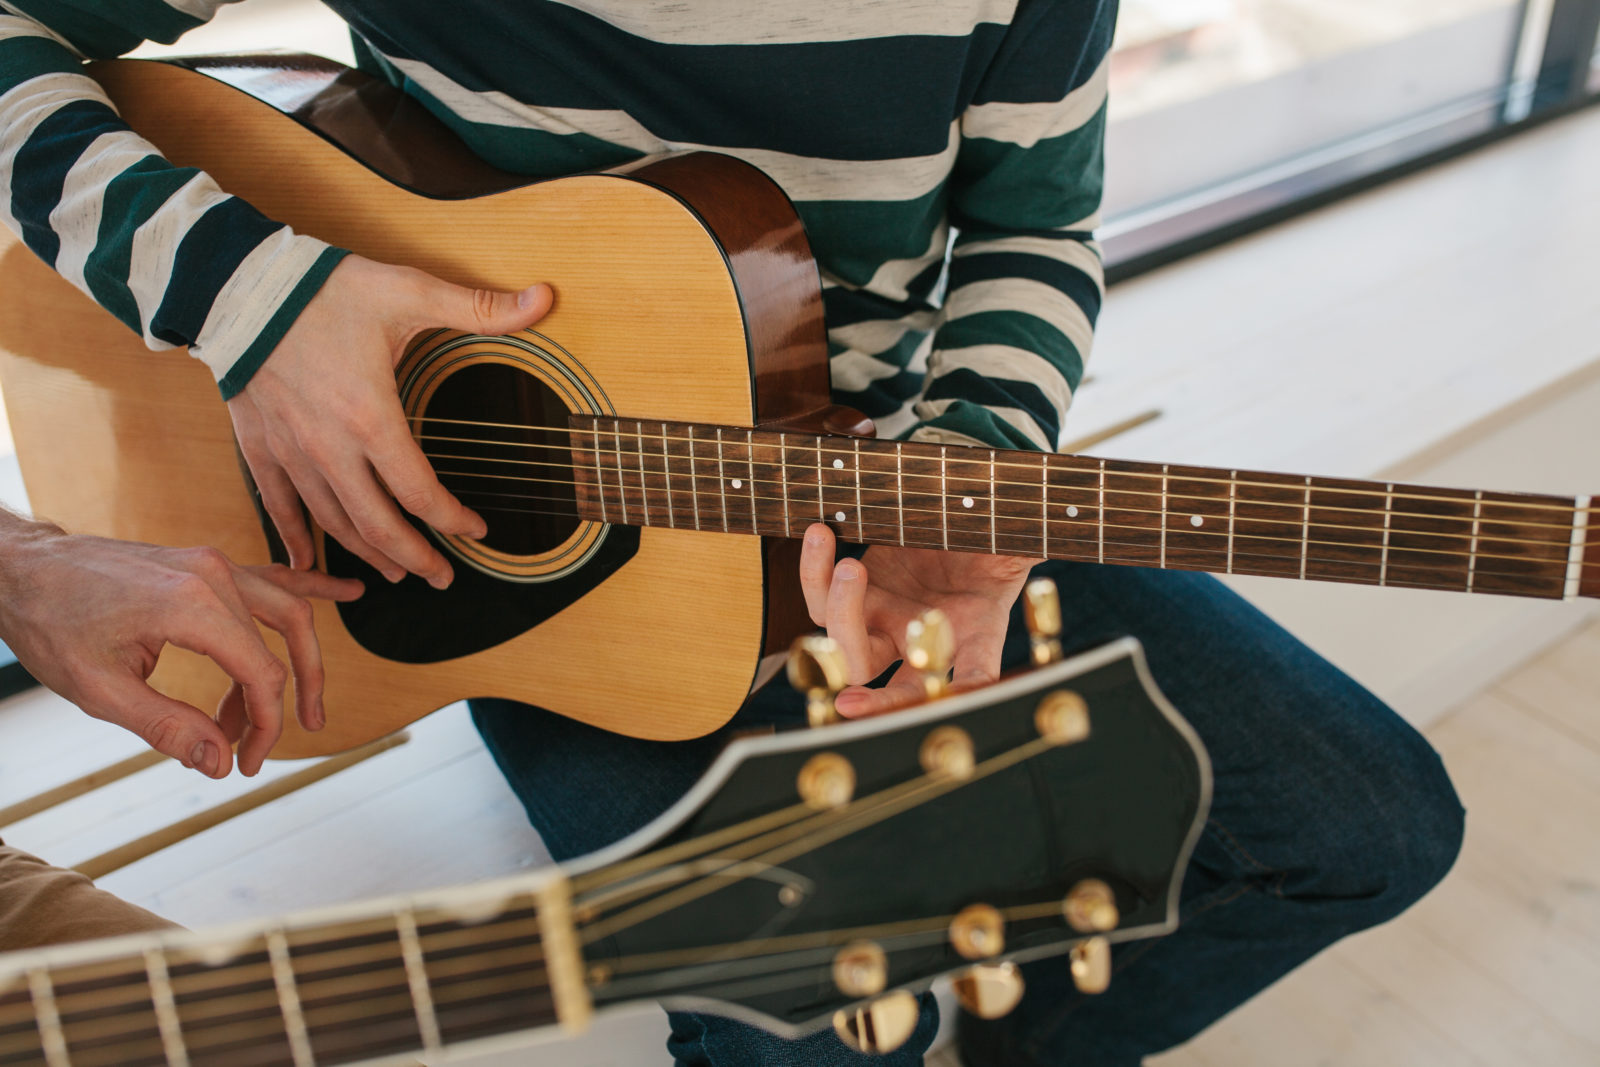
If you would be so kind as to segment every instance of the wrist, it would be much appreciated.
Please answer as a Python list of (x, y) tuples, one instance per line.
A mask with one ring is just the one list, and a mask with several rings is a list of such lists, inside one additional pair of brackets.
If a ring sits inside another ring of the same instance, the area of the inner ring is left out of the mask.
[(53, 551), (56, 545), (68, 535), (55, 524), (22, 516), (0, 508), (0, 639), (12, 646), (15, 642), (17, 617), (21, 614), (35, 584), (32, 577), (42, 556)]

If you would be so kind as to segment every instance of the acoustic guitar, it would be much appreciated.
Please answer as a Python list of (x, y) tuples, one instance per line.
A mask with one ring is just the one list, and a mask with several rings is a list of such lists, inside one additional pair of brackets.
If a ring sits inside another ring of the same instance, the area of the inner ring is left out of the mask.
[[(826, 521), (844, 540), (1205, 571), (1557, 598), (1600, 595), (1600, 538), (1590, 537), (1591, 501), (878, 440), (858, 415), (831, 407), (818, 275), (793, 207), (770, 179), (735, 159), (704, 153), (647, 160), (620, 170), (533, 183), (478, 162), (422, 107), (386, 85), (322, 60), (258, 57), (163, 63), (120, 61), (91, 67), (129, 122), (177, 163), (202, 168), (271, 217), (376, 260), (415, 266), (458, 284), (508, 290), (549, 279), (560, 298), (536, 330), (493, 338), (440, 330), (418, 339), (398, 368), (399, 391), (416, 436), (444, 482), (490, 523), (484, 539), (436, 538), (454, 558), (457, 581), (442, 593), (413, 578), (391, 586), (327, 538), (318, 543), (328, 571), (367, 579), (361, 601), (316, 607), (327, 672), (328, 727), (311, 736), (290, 725), (275, 755), (302, 756), (353, 748), (465, 696), (514, 697), (611, 730), (658, 740), (699, 736), (726, 721), (756, 682), (763, 662), (810, 625), (796, 584), (797, 538), (809, 522)], [(227, 414), (198, 362), (158, 356), (17, 245), (0, 262), (0, 371), (29, 496), (37, 512), (75, 530), (170, 544), (214, 544), (242, 562), (267, 562), (273, 542), (239, 463)], [(168, 648), (153, 682), (176, 698), (210, 708), (227, 684), (209, 661)]]
[[(301, 1067), (361, 1063), (414, 1064), (417, 1050), (487, 1048), (540, 1026), (582, 1030), (594, 1011), (640, 999), (736, 1017), (793, 1037), (829, 1026), (854, 1048), (881, 1053), (904, 1043), (918, 1019), (913, 992), (950, 973), (961, 1004), (985, 1018), (1005, 1014), (1023, 993), (1017, 962), (1059, 955), (1086, 993), (1110, 982), (1110, 944), (1174, 930), (1183, 873), (1210, 806), (1210, 766), (1192, 731), (1153, 685), (1136, 641), (1126, 640), (895, 715), (734, 742), (681, 802), (629, 838), (573, 864), (472, 886), (373, 901), (214, 931), (170, 931), (0, 956), (0, 1064), (57, 1067)], [(799, 674), (827, 700), (826, 638), (801, 658)]]

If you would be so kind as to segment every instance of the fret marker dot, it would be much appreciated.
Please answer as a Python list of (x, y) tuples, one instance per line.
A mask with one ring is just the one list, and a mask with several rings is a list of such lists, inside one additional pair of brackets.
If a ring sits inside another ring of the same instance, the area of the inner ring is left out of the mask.
[(836, 469), (842, 469), (844, 466), (844, 460), (835, 458), (832, 465)]
[(836, 521), (840, 522), (844, 522), (846, 518), (845, 512), (841, 511), (837, 511), (834, 516)]
[(742, 488), (742, 481), (736, 478), (731, 480), (731, 484), (734, 489), (738, 489)]
[(1203, 517), (1199, 515), (1195, 515), (1190, 518), (1191, 525), (1197, 528), (1203, 526)]
[(964, 497), (962, 500), (963, 507), (971, 509), (974, 505), (974, 500), (970, 497)]
[(1076, 518), (1079, 513), (1079, 509), (1075, 506), (1069, 505), (1066, 509), (1066, 515), (1070, 518)]

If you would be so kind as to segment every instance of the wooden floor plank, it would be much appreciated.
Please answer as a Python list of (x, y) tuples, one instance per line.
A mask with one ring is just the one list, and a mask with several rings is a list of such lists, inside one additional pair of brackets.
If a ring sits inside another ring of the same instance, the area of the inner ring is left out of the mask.
[(1499, 683), (1496, 687), (1499, 694), (1556, 724), (1573, 738), (1600, 752), (1600, 623), (1594, 623), (1545, 653), (1523, 670)]

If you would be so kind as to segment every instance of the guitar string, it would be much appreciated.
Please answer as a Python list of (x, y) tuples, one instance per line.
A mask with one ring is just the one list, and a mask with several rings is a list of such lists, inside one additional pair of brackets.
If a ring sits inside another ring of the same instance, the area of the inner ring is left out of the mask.
[[(1377, 517), (1386, 513), (1395, 518), (1412, 518), (1448, 522), (1477, 522), (1549, 529), (1558, 532), (1564, 538), (1569, 538), (1572, 530), (1572, 521), (1564, 524), (1527, 521), (1481, 514), (1484, 507), (1498, 507), (1504, 509), (1523, 508), (1529, 505), (1470, 498), (1451, 502), (1463, 505), (1474, 505), (1476, 515), (1448, 515), (1431, 512), (1412, 512), (1390, 508), (1376, 512), (1372, 508), (1312, 503), (1312, 510), (1320, 512), (1346, 512)], [(749, 466), (794, 468), (808, 474), (813, 468), (808, 464), (773, 463), (735, 457), (717, 457), (696, 456), (693, 461), (696, 469), (680, 474), (692, 483), (712, 479), (722, 482), (734, 480), (724, 473), (730, 463), (737, 469)], [(681, 475), (669, 473), (664, 467), (657, 469), (644, 469), (642, 460), (662, 458), (660, 453), (613, 450), (598, 453), (601, 457), (617, 457), (618, 466), (608, 467), (582, 465), (586, 469), (597, 470), (601, 476), (615, 473), (619, 479), (626, 477), (642, 479), (648, 476), (661, 475), (664, 483), (670, 486), (670, 480)], [(574, 463), (555, 460), (519, 460), (494, 457), (430, 452), (423, 448), (423, 455), (431, 460), (443, 459), (533, 467), (545, 467), (568, 471), (576, 470)], [(1117, 496), (1159, 497), (1166, 500), (1184, 500), (1216, 505), (1228, 503), (1230, 498), (1169, 491), (1108, 488), (1105, 492)], [(1278, 501), (1238, 499), (1234, 502), (1250, 507), (1279, 507), (1299, 510), (1306, 506), (1303, 497), (1307, 487), (1314, 492), (1345, 492), (1314, 486), (1283, 485), (1275, 487), (1299, 494), (1303, 499)], [(906, 489), (903, 482), (907, 478), (939, 480), (941, 475), (905, 472), (896, 476), (900, 480), (899, 491), (924, 496), (942, 495), (928, 490)], [(1098, 498), (1099, 485), (1073, 486), (1051, 485), (1057, 493), (1081, 494), (1086, 498)], [(810, 483), (768, 478), (752, 478), (737, 473), (738, 480), (771, 485), (800, 485), (809, 490)], [(1042, 496), (1045, 487), (1041, 481), (1021, 482), (1000, 479), (992, 484), (1040, 491)], [(991, 484), (986, 476), (962, 479), (947, 475), (946, 480), (965, 481), (985, 485)], [(1419, 496), (1406, 497), (1397, 491), (1393, 494), (1379, 494), (1403, 501), (1437, 499)], [(570, 456), (572, 450), (563, 446), (549, 445), (529, 445), (545, 448)], [(549, 479), (554, 484), (575, 485), (592, 483), (574, 478), (570, 481), (563, 479)], [(717, 464), (718, 474), (706, 473), (699, 467), (712, 463)], [(633, 468), (625, 468), (620, 465), (623, 458), (640, 460)], [(859, 470), (849, 473), (875, 475), (888, 475), (886, 471)], [(978, 464), (987, 469), (988, 462), (976, 460), (950, 460), (954, 462)], [(883, 493), (895, 491), (889, 488), (864, 488), (864, 492)], [(1170, 476), (1167, 481), (1194, 481), (1178, 476)], [(1007, 502), (1033, 505), (1035, 500), (1006, 501)], [(1172, 508), (1161, 511), (1149, 510), (1148, 513), (1172, 514)], [(702, 492), (697, 489), (671, 489), (675, 492)], [(1561, 509), (1570, 512), (1575, 516), (1581, 509), (1570, 507)], [(948, 497), (961, 497), (962, 493), (943, 493)], [(823, 488), (845, 489), (851, 487), (835, 485)], [(1140, 510), (1119, 507), (1107, 510)], [(496, 444), (492, 442), (476, 441), (467, 443)], [(1161, 475), (1138, 476), (1160, 479)], [(1367, 527), (1340, 527), (1355, 529), (1371, 529)], [(829, 467), (824, 472), (843, 469)], [(1095, 473), (1095, 471), (1079, 471), (1076, 473)], [(1073, 502), (1068, 500), (1059, 502), (1065, 505)], [(438, 439), (423, 435), (422, 439)], [(631, 488), (623, 481), (623, 489)], [(688, 461), (687, 456), (676, 457)]]
[[(1501, 560), (1522, 563), (1569, 566), (1570, 538), (1562, 541), (1536, 541), (1480, 535), (1438, 533), (1390, 528), (1388, 550), (1391, 555), (1410, 553), (1444, 557), (1450, 562)], [(1239, 522), (1260, 526), (1267, 524), (1292, 529), (1346, 529), (1371, 534), (1383, 533), (1382, 528), (1350, 527), (1334, 524), (1272, 519), (1245, 519), (1234, 523), (1234, 541), (1363, 550), (1379, 549), (1380, 544), (1349, 541), (1332, 541), (1303, 537), (1283, 537), (1238, 531)], [(1454, 548), (1424, 548), (1395, 543), (1395, 537), (1423, 537), (1506, 545), (1526, 544), (1556, 550), (1557, 554), (1546, 558), (1472, 550), (1464, 552)], [(841, 520), (834, 518), (828, 524), (841, 526), (846, 534), (852, 525), (877, 527), (898, 532), (893, 536), (885, 535), (881, 539), (889, 543), (899, 542), (898, 530), (928, 534), (936, 539), (930, 542), (905, 542), (906, 547), (942, 548), (942, 526), (916, 526), (858, 518)], [(1083, 520), (1051, 518), (1050, 523), (1067, 523), (1071, 529), (1108, 529), (1160, 534), (1161, 528)], [(599, 521), (575, 511), (519, 508), (489, 504), (480, 509), (591, 521)], [(1193, 539), (1228, 540), (1228, 530), (1169, 528), (1166, 533)], [(502, 475), (482, 475), (461, 471), (440, 471), (441, 478), (482, 477), (558, 485), (566, 484), (555, 480)], [(513, 499), (565, 504), (565, 498), (524, 494), (494, 493)], [(1258, 558), (1298, 563), (1298, 557), (1233, 551), (1233, 558)], [(1099, 546), (1100, 537), (1076, 538), (1054, 535), (1051, 540), (1065, 543)], [(1529, 577), (1525, 571), (1509, 571), (1478, 568), (1475, 573), (1508, 577)], [(754, 527), (749, 531), (743, 529), (744, 518), (738, 518), (738, 530), (729, 522), (713, 532), (762, 532)], [(1141, 549), (1155, 547), (1144, 543), (1106, 540), (1105, 545)], [(1333, 564), (1366, 562), (1307, 556), (1307, 561)], [(1039, 521), (1036, 517), (1000, 516), (1009, 521), (1032, 524)], [(1186, 551), (1221, 552), (1225, 550), (1192, 545), (1178, 547)], [(935, 510), (906, 507), (902, 511), (924, 514), (944, 514)], [(1172, 514), (1139, 509), (1109, 509), (1137, 514)], [(653, 526), (647, 511), (642, 522), (625, 522), (624, 525)], [(1579, 568), (1600, 567), (1600, 561), (1579, 560)], [(1030, 539), (1040, 535), (1006, 534), (1007, 539)], [(1447, 561), (1436, 564), (1410, 563), (1406, 566), (1451, 566)], [(467, 497), (478, 489), (460, 489), (459, 497)], [(1014, 549), (1002, 554), (1027, 554), (1023, 549)], [(781, 498), (755, 497), (760, 502), (773, 501)], [(975, 547), (965, 546), (967, 551), (978, 551)], [(639, 512), (646, 510), (636, 506), (632, 511)], [(968, 535), (974, 531), (954, 531)], [(804, 521), (829, 521), (819, 518)], [(676, 493), (693, 492), (674, 489)]]
[[(1408, 547), (1390, 542), (1389, 551), (1391, 568), (1413, 568), (1451, 570), (1473, 557), (1479, 561), (1502, 560), (1559, 567), (1565, 573), (1570, 564), (1565, 555), (1568, 545), (1542, 542), (1532, 543), (1561, 549), (1562, 556), (1548, 558)], [(1269, 561), (1293, 566), (1293, 576), (1298, 576), (1299, 554), (1282, 555), (1234, 550), (1230, 553), (1222, 547), (1186, 547), (1185, 552), (1216, 554), (1221, 565), (1230, 558), (1236, 562), (1254, 560)], [(1052, 534), (1050, 544), (1084, 546), (1072, 555), (1052, 554), (1052, 558), (1085, 561), (1099, 561), (1099, 537), (1078, 538)], [(1234, 542), (1267, 542), (1294, 545), (1315, 545), (1340, 548), (1377, 549), (1379, 545), (1275, 537), (1239, 533)], [(577, 512), (478, 505), (478, 510), (583, 520)], [(906, 539), (901, 547), (941, 550), (945, 547), (938, 538), (938, 527), (904, 527), (908, 531), (931, 534), (936, 540)], [(1480, 577), (1500, 577), (1516, 579), (1536, 579), (1547, 576), (1525, 570), (1504, 570), (1480, 566), (1473, 571)], [(1335, 557), (1307, 554), (1307, 564), (1371, 566), (1371, 560), (1343, 560)], [(1156, 561), (1148, 559), (1107, 555), (1103, 562), (1148, 567)], [(1105, 547), (1154, 550), (1154, 544), (1106, 539)], [(1226, 533), (1191, 530), (1168, 530), (1177, 534), (1226, 538)], [(860, 525), (898, 531), (903, 527), (897, 523), (863, 521)], [(1448, 557), (1444, 561), (1407, 562), (1407, 554)], [(1154, 528), (1105, 524), (1105, 528), (1131, 530), (1155, 534), (1160, 532)], [(1600, 561), (1579, 563), (1580, 568), (1600, 567)], [(884, 537), (885, 542), (900, 546), (898, 537)], [(716, 528), (712, 532), (746, 532), (730, 528), (726, 531)], [(1169, 544), (1169, 557), (1180, 550)], [(1500, 540), (1481, 536), (1480, 543)], [(846, 526), (856, 525), (856, 520), (847, 520)], [(1417, 588), (1436, 588), (1427, 583)], [(639, 523), (646, 528), (653, 527), (651, 523)], [(967, 548), (956, 550), (977, 551), (981, 549)], [(1400, 585), (1387, 580), (1384, 585)], [(1173, 565), (1168, 569), (1186, 569)], [(1008, 554), (1027, 554), (1019, 551)]]
[[(1570, 547), (1572, 529), (1570, 525), (1566, 527), (1548, 527), (1562, 532), (1560, 537), (1547, 540), (1467, 533), (1390, 528), (1390, 534), (1445, 538), (1454, 540), (1487, 541), (1509, 544), (1523, 544), (1559, 548), (1564, 558)], [(1314, 521), (1309, 522), (1304, 518), (1287, 518), (1241, 517), (1234, 515), (1234, 521), (1256, 524), (1269, 524), (1294, 528), (1314, 527), (1329, 530), (1345, 530), (1370, 534), (1380, 534), (1385, 531), (1383, 526), (1356, 526), (1345, 524)], [(435, 470), (441, 481), (447, 477), (481, 478), (559, 487), (591, 484), (557, 478), (545, 478), (521, 475), (455, 470)], [(986, 509), (976, 509), (977, 498), (973, 498), (975, 510), (959, 510), (903, 506), (898, 499), (895, 504), (865, 504), (861, 510), (875, 508), (881, 510), (895, 509), (919, 514), (961, 518), (970, 517), (990, 519)], [(669, 484), (653, 490), (646, 486), (636, 490), (644, 503), (631, 506), (632, 510), (648, 512), (647, 493), (691, 494), (702, 499), (717, 501), (719, 510), (727, 492), (721, 488), (715, 493), (695, 487), (691, 488), (675, 487)], [(1512, 525), (1501, 520), (1480, 516), (1443, 516), (1396, 512), (1390, 512), (1391, 517), (1413, 517), (1472, 526), (1493, 525)], [(1116, 512), (1177, 518), (1195, 513), (1188, 509), (1166, 510), (1134, 507), (1085, 505), (1087, 510), (1098, 510), (1108, 514)], [(760, 504), (781, 503), (786, 499), (781, 496), (755, 495), (754, 487), (757, 482), (766, 485), (796, 485), (769, 479), (753, 479), (751, 483), (751, 492), (736, 497), (738, 504), (756, 503)], [(1046, 518), (1051, 523), (1065, 522), (1080, 525), (1159, 532), (1160, 527), (1148, 527), (1109, 523), (1095, 523), (1088, 519), (1055, 516)], [(572, 497), (541, 497), (535, 494), (518, 494), (480, 490), (473, 487), (462, 487), (461, 492), (484, 492), (514, 499), (525, 499), (564, 503)], [(1169, 532), (1193, 536), (1226, 536), (1226, 533), (1197, 527), (1188, 530), (1169, 527)], [(994, 520), (1030, 524), (1040, 522), (1041, 515), (995, 515)], [(631, 510), (624, 499), (629, 487), (623, 482), (616, 496), (606, 496), (607, 500), (622, 511)], [(1306, 506), (1303, 502), (1295, 503), (1284, 502), (1264, 505), (1291, 509), (1305, 514)], [(1275, 538), (1265, 535), (1243, 535), (1260, 540), (1285, 540), (1297, 544), (1302, 543), (1303, 538)], [(431, 458), (476, 461), (477, 457), (432, 454), (424, 453)], [(1222, 515), (1201, 516), (1223, 522), (1227, 517)], [(613, 488), (609, 485), (600, 485), (601, 492), (609, 494)], [(1160, 496), (1153, 493), (1128, 493), (1122, 495)], [(1312, 542), (1349, 546), (1351, 542)], [(1346, 509), (1324, 509), (1312, 504), (1311, 511)], [(1208, 498), (1191, 498), (1185, 499), (1202, 499), (1212, 503), (1224, 502)], [(1034, 507), (1035, 501), (1023, 501), (1019, 503)], [(560, 467), (560, 464), (529, 464), (533, 465)], [(1084, 492), (1090, 496), (1095, 495), (1095, 490), (1089, 489)], [(697, 475), (696, 480), (712, 477), (707, 475)], [(847, 518), (844, 523), (848, 525), (857, 520)], [(895, 526), (893, 523), (873, 523), (877, 525)], [(582, 518), (581, 514), (574, 511), (571, 516)], [(1441, 551), (1445, 550), (1415, 549), (1415, 551)], [(805, 484), (808, 496), (811, 486)], [(1258, 502), (1248, 502), (1253, 506), (1259, 506)], [(1483, 554), (1480, 558), (1495, 558)], [(882, 490), (863, 490), (875, 493)], [(1356, 545), (1354, 547), (1377, 547)], [(826, 521), (820, 518), (811, 521)]]
[[(540, 432), (561, 433), (591, 437), (598, 433), (601, 437), (633, 441), (639, 433), (620, 429), (622, 421), (633, 421), (642, 425), (679, 425), (659, 420), (623, 420), (612, 417), (606, 418), (620, 427), (613, 430), (599, 429), (598, 425), (591, 427), (561, 427), (440, 418), (428, 415), (407, 415), (407, 422), (431, 422)], [(1250, 478), (1224, 478), (1196, 474), (1108, 470), (1108, 475), (1124, 478), (1160, 479), (1245, 487), (1291, 490), (1304, 489), (1304, 477), (1290, 474), (1278, 475), (1289, 480), (1285, 482), (1250, 481), (1269, 472), (1246, 472)], [(1407, 496), (1411, 499), (1460, 504), (1476, 503), (1474, 497), (1431, 495), (1427, 493), (1403, 493), (1398, 489), (1392, 494), (1385, 490), (1312, 485), (1311, 489), (1322, 492), (1375, 497)], [(1502, 495), (1535, 497), (1527, 502), (1483, 500), (1487, 504), (1567, 513), (1575, 509), (1570, 505), (1537, 503), (1538, 494), (1507, 493)], [(645, 434), (647, 441), (670, 440), (703, 444), (715, 444), (715, 437), (665, 437), (661, 434)], [(1040, 465), (996, 459), (997, 466), (1037, 473)], [(836, 435), (823, 435), (802, 431), (794, 434), (795, 438), (822, 441), (842, 439)], [(752, 427), (726, 427), (736, 433), (760, 433), (769, 437), (781, 431)], [(1097, 464), (1099, 458), (1063, 453), (1038, 452), (1029, 455), (1053, 455), (1065, 459), (1088, 460)], [(847, 449), (824, 448), (823, 454), (842, 458), (856, 456), (854, 447)], [(976, 464), (986, 468), (990, 463), (986, 460), (949, 457), (946, 462)], [(1089, 467), (1061, 467), (1056, 470), (1093, 474), (1098, 472), (1098, 465)], [(895, 442), (868, 437), (868, 444), (907, 444), (933, 447), (919, 442)], [(744, 448), (746, 443), (733, 438), (724, 440), (725, 447)], [(776, 441), (755, 442), (755, 448), (778, 448)], [(786, 447), (816, 452), (816, 447), (795, 443)], [(985, 446), (958, 446), (964, 450), (989, 451)], [(1024, 481), (1003, 483), (1027, 486), (1040, 483)], [(1591, 512), (1600, 511), (1600, 504), (1593, 504), (1584, 510)], [(488, 440), (488, 443), (515, 445), (519, 443)], [(1016, 451), (1007, 449), (992, 449), (999, 454)], [(937, 457), (910, 456), (914, 459), (932, 459)], [(617, 454), (618, 449), (605, 450), (605, 454)], [(1131, 462), (1108, 459), (1108, 463)], [(540, 447), (559, 448), (563, 446), (544, 445)], [(1415, 489), (1426, 489), (1430, 487), (1408, 487)], [(844, 440), (859, 440), (845, 436)], [(925, 477), (938, 477), (934, 475), (917, 475)], [(653, 456), (657, 453), (642, 453)], [(1466, 493), (1470, 490), (1457, 490)]]

